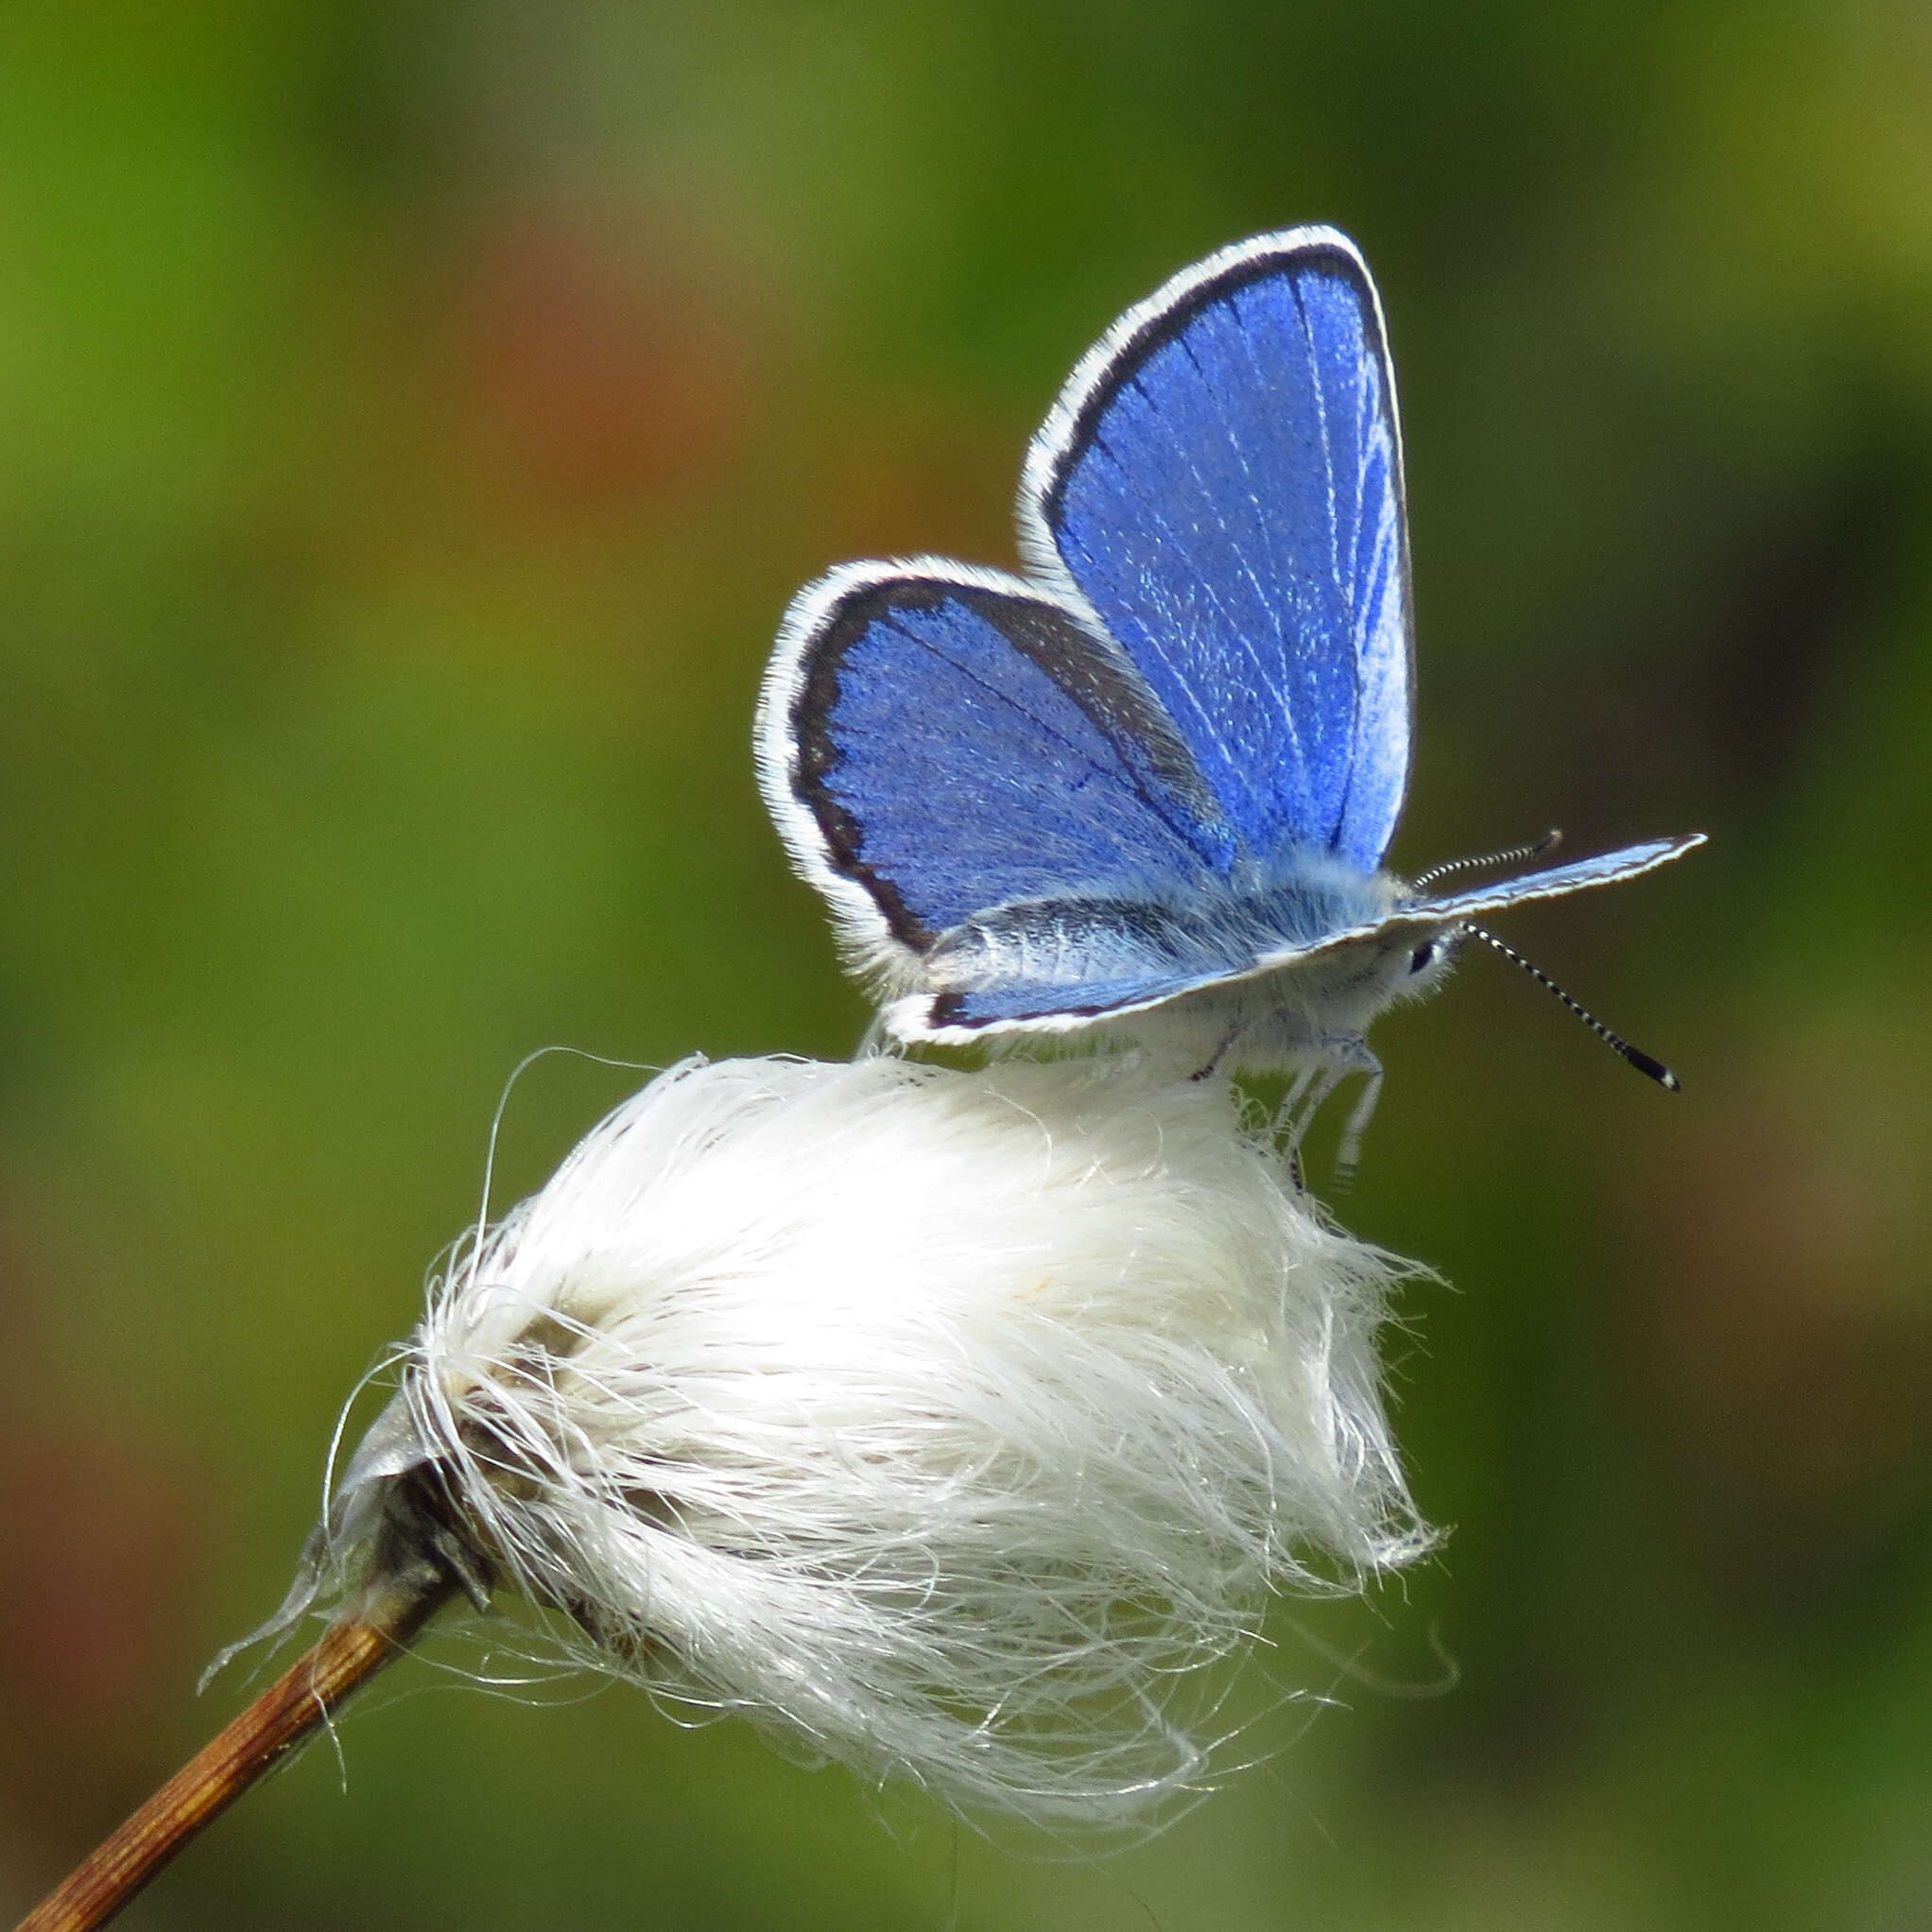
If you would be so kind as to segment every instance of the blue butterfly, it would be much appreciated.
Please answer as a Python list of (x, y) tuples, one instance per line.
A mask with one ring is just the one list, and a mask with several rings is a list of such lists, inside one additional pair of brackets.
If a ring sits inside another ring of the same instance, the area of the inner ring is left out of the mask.
[(1017, 509), (1026, 578), (932, 558), (845, 564), (799, 594), (763, 683), (758, 728), (760, 784), (796, 870), (828, 901), (848, 959), (882, 997), (884, 1027), (900, 1041), (960, 1044), (1009, 1036), (1124, 1035), (1198, 1063), (1290, 1070), (1305, 1115), (1351, 1071), (1370, 1077), (1343, 1144), (1346, 1161), (1378, 1093), (1381, 1070), (1363, 1035), (1383, 1006), (1430, 988), (1478, 914), (1635, 876), (1689, 852), (1702, 836), (1651, 841), (1441, 897), (1427, 890), (1451, 866), (1409, 884), (1381, 869), (1407, 785), (1413, 681), (1408, 555), (1393, 375), (1379, 299), (1359, 250), (1336, 230), (1309, 226), (1239, 242), (1182, 271), (1116, 322), (1076, 369), (1026, 454)]

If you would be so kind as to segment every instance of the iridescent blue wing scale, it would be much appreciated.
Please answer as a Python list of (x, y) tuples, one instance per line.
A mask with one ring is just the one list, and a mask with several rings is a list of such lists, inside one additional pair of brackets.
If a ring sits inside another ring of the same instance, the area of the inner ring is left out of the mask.
[(1408, 566), (1394, 385), (1378, 298), (1359, 252), (1335, 230), (1312, 228), (1252, 238), (1184, 271), (1123, 318), (1078, 367), (1028, 454), (1019, 506), (1023, 546), (1036, 573), (1089, 611), (1129, 656), (1167, 712), (1248, 852), (1265, 860), (1302, 849), (1332, 854), (1366, 872), (1379, 869), (1401, 809), (1408, 770), (1412, 674)]
[(940, 560), (846, 566), (801, 595), (785, 625), (760, 712), (760, 770), (768, 802), (802, 871), (830, 901), (859, 963), (888, 977), (923, 956), (940, 934), (1004, 905), (1103, 893), (1138, 897), (1224, 866), (1233, 839), (1185, 746), (1130, 666), (1074, 612), (1020, 579)]

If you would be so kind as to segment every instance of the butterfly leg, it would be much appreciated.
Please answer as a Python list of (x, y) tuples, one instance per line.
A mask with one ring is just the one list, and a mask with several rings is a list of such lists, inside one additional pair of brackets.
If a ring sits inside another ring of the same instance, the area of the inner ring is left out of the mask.
[(1277, 1116), (1278, 1130), (1285, 1132), (1286, 1150), (1299, 1163), (1301, 1145), (1317, 1112), (1346, 1078), (1354, 1073), (1364, 1074), (1367, 1083), (1343, 1130), (1334, 1163), (1337, 1185), (1347, 1187), (1358, 1164), (1362, 1138), (1378, 1103), (1384, 1074), (1383, 1065), (1358, 1036), (1331, 1036), (1311, 1044), (1311, 1055), (1319, 1055), (1302, 1067), (1290, 1086)]
[(1347, 1070), (1334, 1061), (1324, 1044), (1316, 1050), (1321, 1055), (1306, 1062), (1295, 1077), (1284, 1097), (1276, 1118), (1277, 1132), (1283, 1134), (1287, 1150), (1298, 1158), (1301, 1145), (1314, 1116)]
[(1212, 1078), (1230, 1049), (1245, 1028), (1238, 1024), (1224, 1036), (1205, 1063), (1190, 1076), (1191, 1080), (1198, 1082)]
[(1302, 1068), (1294, 1078), (1285, 1092), (1277, 1113), (1277, 1131), (1285, 1130), (1293, 1124), (1299, 1104), (1320, 1069), (1319, 1065), (1310, 1065)]
[(1344, 1187), (1352, 1182), (1359, 1161), (1363, 1137), (1376, 1109), (1386, 1073), (1380, 1061), (1362, 1041), (1354, 1041), (1346, 1071), (1359, 1071), (1366, 1076), (1364, 1089), (1347, 1121), (1336, 1154), (1335, 1170), (1337, 1184)]

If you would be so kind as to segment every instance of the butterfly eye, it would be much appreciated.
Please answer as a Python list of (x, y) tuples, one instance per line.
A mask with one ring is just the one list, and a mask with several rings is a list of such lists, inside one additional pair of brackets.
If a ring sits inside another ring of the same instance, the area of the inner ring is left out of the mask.
[(1440, 949), (1440, 941), (1431, 939), (1416, 950), (1412, 956), (1410, 969), (1412, 974), (1421, 974), (1434, 961)]

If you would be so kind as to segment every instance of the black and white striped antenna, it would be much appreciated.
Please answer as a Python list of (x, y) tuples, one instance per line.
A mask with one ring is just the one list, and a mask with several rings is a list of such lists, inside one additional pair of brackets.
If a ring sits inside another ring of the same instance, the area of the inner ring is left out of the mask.
[(1445, 877), (1475, 870), (1486, 870), (1505, 865), (1525, 863), (1542, 857), (1560, 844), (1562, 835), (1560, 829), (1552, 828), (1539, 838), (1515, 848), (1489, 854), (1448, 861), (1428, 869), (1409, 884), (1409, 891), (1419, 894)]
[(1630, 1044), (1588, 1010), (1549, 975), (1502, 940), (1482, 926), (1468, 923), (1461, 927), (1462, 933), (1480, 940), (1517, 966), (1549, 992), (1625, 1061), (1672, 1093), (1682, 1090), (1682, 1081), (1666, 1065)]

